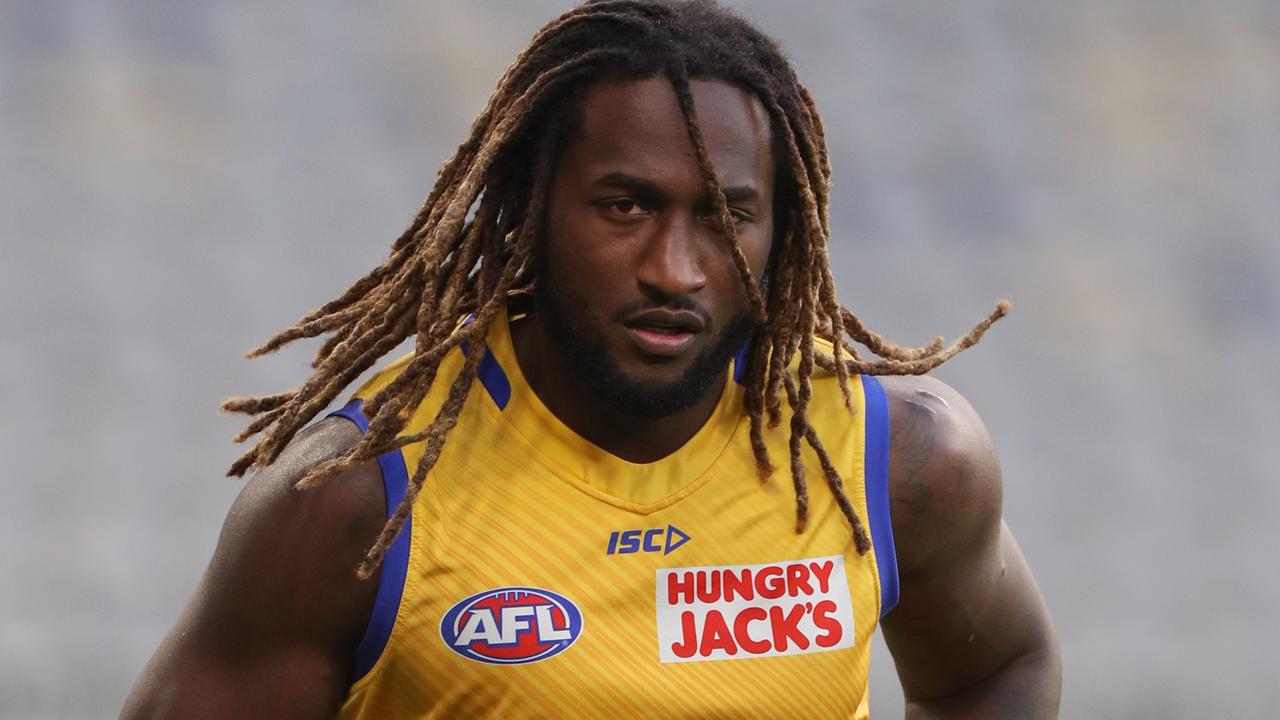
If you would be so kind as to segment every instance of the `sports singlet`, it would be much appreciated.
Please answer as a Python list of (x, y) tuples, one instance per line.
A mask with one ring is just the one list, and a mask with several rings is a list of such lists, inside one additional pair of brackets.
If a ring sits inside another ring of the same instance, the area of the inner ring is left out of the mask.
[[(778, 472), (761, 482), (750, 448), (738, 360), (711, 418), (683, 447), (655, 463), (634, 464), (610, 455), (574, 433), (545, 407), (520, 374), (505, 315), (494, 321), (473, 390), (382, 569), (375, 609), (358, 652), (355, 678), (340, 714), (344, 718), (866, 718), (870, 638), (879, 620), (898, 600), (888, 498), (888, 413), (883, 389), (870, 376), (853, 379), (854, 413), (847, 411), (834, 377), (815, 377), (811, 419), (846, 484), (847, 496), (870, 533), (875, 549), (860, 556), (813, 453), (804, 456), (810, 487), (810, 523), (804, 534), (795, 533), (795, 498), (788, 468), (788, 422), (765, 433)], [(399, 501), (424, 449), (420, 442), (379, 458), (390, 511)], [(462, 363), (457, 351), (443, 362), (433, 391), (411, 419), (407, 434), (428, 426)], [(340, 414), (367, 429), (359, 405), (393, 379), (409, 358), (402, 358), (360, 389)]]

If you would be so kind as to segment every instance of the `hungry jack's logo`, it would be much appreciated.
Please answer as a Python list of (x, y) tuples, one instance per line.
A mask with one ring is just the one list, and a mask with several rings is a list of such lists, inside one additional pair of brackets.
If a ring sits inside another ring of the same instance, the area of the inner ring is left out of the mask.
[(854, 618), (842, 555), (753, 565), (671, 568), (656, 570), (656, 620), (660, 661), (666, 663), (738, 659), (832, 651), (854, 646)]

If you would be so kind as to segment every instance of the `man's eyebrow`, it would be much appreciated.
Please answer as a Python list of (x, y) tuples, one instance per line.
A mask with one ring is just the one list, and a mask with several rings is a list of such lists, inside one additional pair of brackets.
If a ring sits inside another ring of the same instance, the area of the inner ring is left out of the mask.
[(721, 188), (728, 202), (744, 202), (754, 200), (758, 198), (760, 194), (758, 190), (753, 186), (735, 186)]
[(647, 196), (665, 196), (657, 184), (645, 179), (622, 172), (611, 172), (595, 180), (593, 185), (619, 189)]
[[(610, 187), (624, 190), (651, 197), (663, 197), (667, 194), (657, 184), (645, 179), (622, 172), (613, 172), (602, 176), (594, 181), (593, 185)], [(721, 188), (728, 202), (745, 202), (757, 199), (761, 193), (753, 186), (745, 185)]]

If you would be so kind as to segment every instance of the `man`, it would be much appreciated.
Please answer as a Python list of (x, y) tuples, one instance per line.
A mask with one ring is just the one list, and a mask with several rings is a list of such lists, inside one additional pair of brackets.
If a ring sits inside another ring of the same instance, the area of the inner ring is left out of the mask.
[[(586, 4), (546, 26), (513, 64), (412, 224), (379, 268), (255, 352), (265, 353), (298, 338), (329, 334), (304, 385), (276, 396), (228, 400), (227, 409), (260, 415), (240, 438), (266, 433), (231, 471), (258, 470), (232, 508), (207, 575), (126, 702), (126, 717), (866, 717), (869, 638), (881, 617), (913, 717), (1054, 717), (1060, 685), (1057, 645), (1044, 603), (1002, 518), (999, 468), (981, 422), (958, 393), (922, 374), (972, 344), (1006, 310), (1004, 305), (952, 347), (898, 348), (867, 329), (837, 301), (826, 256), (829, 166), (818, 110), (772, 40), (709, 2), (615, 0)], [(360, 374), (409, 336), (416, 351), (374, 376), (337, 415), (302, 429)], [(884, 359), (862, 359), (853, 340)], [(829, 489), (809, 493), (816, 475)]]

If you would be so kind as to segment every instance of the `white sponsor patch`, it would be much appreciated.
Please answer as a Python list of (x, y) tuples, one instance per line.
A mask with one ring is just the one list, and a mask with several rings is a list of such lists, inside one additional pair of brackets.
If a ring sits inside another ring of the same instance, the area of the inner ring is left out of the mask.
[(852, 647), (855, 641), (853, 610), (842, 555), (754, 565), (670, 568), (656, 570), (656, 622), (660, 660), (665, 663), (738, 659), (823, 652)]

